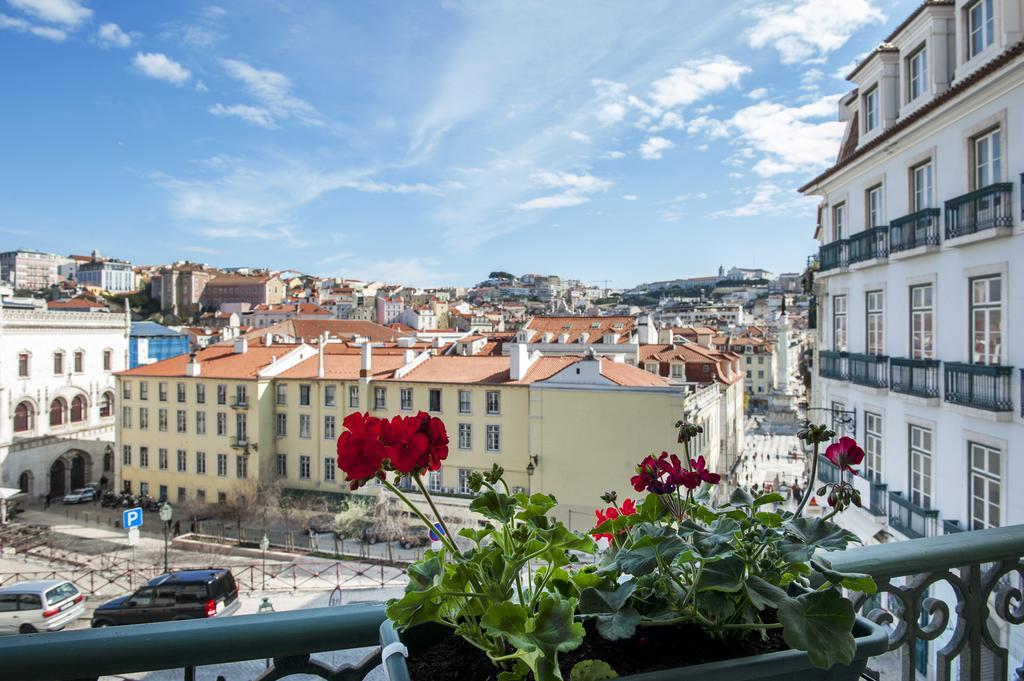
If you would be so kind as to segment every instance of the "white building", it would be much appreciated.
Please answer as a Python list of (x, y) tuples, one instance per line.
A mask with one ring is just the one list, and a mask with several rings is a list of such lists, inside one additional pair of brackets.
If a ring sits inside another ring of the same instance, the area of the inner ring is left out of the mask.
[(68, 262), (67, 258), (54, 254), (22, 249), (20, 250), (0, 253), (0, 279), (9, 282), (15, 289), (38, 290), (49, 287), (60, 282), (62, 278), (59, 272), (60, 266)]
[(1021, 304), (1024, 252), (1019, 178), (1024, 170), (1024, 8), (1023, 0), (960, 0), (925, 3), (849, 75), (856, 88), (840, 102), (840, 119), (848, 123), (838, 162), (801, 189), (822, 199), (817, 236), (822, 244), (816, 286), (819, 314), (814, 407), (850, 413), (852, 428), (868, 454), (865, 478), (856, 480), (871, 511), (848, 513), (862, 539), (923, 536), (1024, 522), (1024, 496), (1016, 492), (1024, 480), (1021, 369), (1024, 364), (1024, 315)]
[(20, 488), (31, 496), (56, 495), (106, 476), (112, 479), (116, 405), (114, 372), (128, 368), (129, 317), (120, 314), (11, 309), (0, 307), (0, 486)]
[(97, 251), (93, 251), (90, 262), (78, 262), (76, 270), (76, 276), (79, 283), (98, 287), (108, 292), (125, 292), (134, 291), (138, 289), (137, 277), (131, 263), (124, 260), (102, 258)]

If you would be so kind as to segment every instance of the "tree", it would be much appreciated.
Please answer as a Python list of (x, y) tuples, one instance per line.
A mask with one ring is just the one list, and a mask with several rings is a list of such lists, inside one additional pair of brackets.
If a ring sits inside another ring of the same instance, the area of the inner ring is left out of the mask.
[(508, 272), (502, 271), (494, 271), (489, 274), (489, 278), (492, 279), (515, 280), (516, 276)]

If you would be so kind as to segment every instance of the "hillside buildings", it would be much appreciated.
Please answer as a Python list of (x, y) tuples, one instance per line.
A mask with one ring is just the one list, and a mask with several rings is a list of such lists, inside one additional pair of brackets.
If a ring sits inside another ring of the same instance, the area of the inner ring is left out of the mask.
[(160, 301), (161, 311), (183, 318), (193, 317), (200, 312), (200, 302), (206, 287), (215, 274), (214, 270), (204, 265), (187, 262), (176, 262), (169, 266), (161, 268), (158, 274), (151, 279), (151, 297)]
[(14, 289), (25, 290), (38, 290), (47, 288), (60, 282), (62, 278), (59, 272), (60, 266), (66, 263), (69, 259), (55, 254), (23, 249), (19, 250), (0, 253), (0, 279), (10, 283)]
[(249, 275), (231, 274), (216, 275), (208, 281), (200, 297), (201, 304), (206, 308), (219, 309), (226, 304), (246, 303), (253, 306), (280, 304), (285, 296), (285, 285), (277, 276), (266, 274)]
[(77, 263), (75, 278), (80, 284), (95, 287), (113, 293), (135, 291), (137, 287), (137, 277), (131, 263), (124, 260), (111, 259), (101, 257), (97, 251), (93, 251), (90, 261)]
[(188, 334), (178, 331), (151, 321), (131, 322), (128, 350), (128, 368), (151, 364), (175, 356), (188, 353), (190, 349), (190, 340)]

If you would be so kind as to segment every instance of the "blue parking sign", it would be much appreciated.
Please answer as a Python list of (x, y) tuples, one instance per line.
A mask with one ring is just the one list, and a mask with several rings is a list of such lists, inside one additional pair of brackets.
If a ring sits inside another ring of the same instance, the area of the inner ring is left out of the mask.
[(143, 524), (143, 513), (141, 508), (131, 508), (123, 511), (122, 528), (128, 529), (136, 527), (141, 527)]

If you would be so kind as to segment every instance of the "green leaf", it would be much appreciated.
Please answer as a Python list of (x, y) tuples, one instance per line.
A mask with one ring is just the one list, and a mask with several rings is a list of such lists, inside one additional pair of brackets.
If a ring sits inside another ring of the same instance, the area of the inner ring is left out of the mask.
[(729, 593), (737, 592), (742, 588), (746, 567), (745, 562), (734, 556), (730, 556), (721, 560), (705, 564), (698, 585), (698, 591), (717, 591)]
[(815, 558), (811, 560), (812, 567), (821, 574), (832, 584), (841, 586), (852, 591), (856, 591), (871, 595), (876, 592), (877, 586), (874, 580), (870, 575), (861, 573), (846, 573), (834, 570), (825, 560)]
[(505, 637), (515, 645), (525, 644), (524, 640), (527, 625), (528, 611), (525, 606), (506, 601), (491, 604), (484, 614), (480, 621), (484, 629), (493, 635)]
[(581, 591), (589, 587), (597, 587), (610, 582), (609, 576), (596, 573), (589, 565), (587, 568), (577, 571), (571, 573), (571, 578), (573, 582)]
[(744, 581), (744, 587), (751, 602), (755, 609), (762, 610), (768, 607), (773, 607), (777, 608), (779, 604), (788, 598), (786, 591), (778, 586), (767, 581), (756, 575), (751, 575)]
[[(652, 572), (657, 568), (659, 556), (663, 563), (669, 563), (688, 546), (678, 535), (673, 532), (662, 534), (658, 536), (646, 535), (634, 540), (629, 547), (618, 551), (614, 560), (622, 572), (638, 576)], [(668, 531), (672, 528), (663, 528)]]
[(515, 515), (515, 502), (514, 497), (488, 489), (477, 497), (470, 503), (470, 509), (486, 517), (504, 524), (510, 523)]
[(530, 619), (527, 635), (529, 640), (550, 660), (555, 660), (557, 652), (567, 652), (576, 648), (581, 644), (584, 636), (584, 629), (582, 624), (573, 618), (577, 600), (560, 598), (546, 593), (539, 601), (535, 616)]
[(610, 679), (615, 679), (619, 676), (606, 662), (599, 660), (584, 660), (574, 665), (570, 673), (569, 681), (606, 681)]
[(658, 495), (653, 494), (649, 494), (637, 505), (637, 514), (642, 521), (652, 523), (656, 522), (660, 519), (667, 515), (668, 511), (664, 504), (660, 499)]
[(755, 518), (763, 525), (770, 528), (776, 528), (782, 526), (782, 518), (779, 514), (772, 512), (766, 512), (762, 511), (755, 514)]
[(735, 506), (750, 506), (754, 504), (754, 498), (744, 487), (737, 487), (732, 491), (728, 504)]
[(855, 535), (834, 523), (818, 518), (810, 518), (800, 517), (789, 522), (785, 527), (787, 538), (778, 544), (780, 553), (786, 560), (795, 563), (804, 563), (810, 560), (817, 549), (832, 550), (844, 550), (849, 543), (859, 541)]
[(582, 589), (579, 605), (580, 613), (586, 615), (615, 613), (623, 607), (636, 588), (636, 584), (632, 582), (627, 582), (612, 591), (604, 591), (593, 588)]
[(845, 599), (835, 588), (803, 594), (795, 598), (787, 598), (778, 607), (778, 617), (783, 626), (784, 639), (792, 647), (807, 652), (812, 664), (818, 668), (827, 669), (837, 663), (848, 664), (852, 661), (855, 651), (855, 641), (852, 632), (855, 617), (852, 603)]
[(638, 612), (632, 607), (626, 607), (610, 615), (598, 617), (596, 627), (601, 636), (607, 640), (612, 641), (627, 639), (633, 636), (642, 618)]
[(460, 529), (457, 533), (457, 535), (472, 540), (478, 547), (484, 539), (494, 533), (493, 527), (479, 528), (467, 528), (469, 527)]
[(753, 504), (755, 508), (766, 504), (773, 503), (777, 504), (781, 503), (785, 503), (786, 499), (785, 497), (778, 493), (774, 493), (765, 494), (756, 498)]
[(518, 494), (514, 495), (519, 504), (524, 509), (515, 516), (520, 520), (528, 520), (544, 516), (557, 504), (551, 496), (540, 493), (535, 493), (528, 497), (524, 494)]

